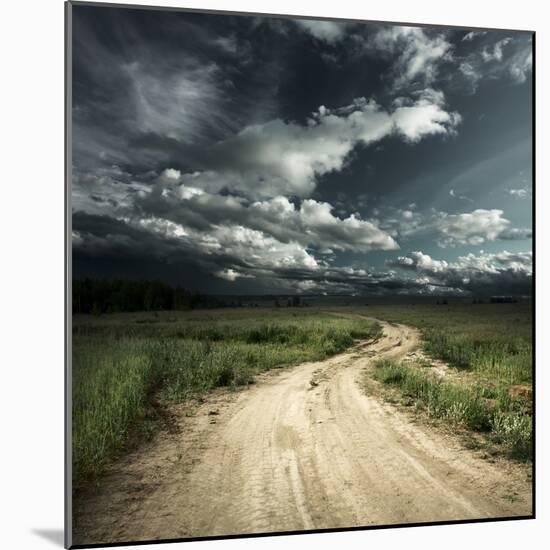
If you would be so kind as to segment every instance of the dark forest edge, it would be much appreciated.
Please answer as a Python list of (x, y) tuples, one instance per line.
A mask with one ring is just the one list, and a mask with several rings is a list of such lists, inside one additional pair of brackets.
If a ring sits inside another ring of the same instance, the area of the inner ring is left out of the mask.
[(125, 312), (171, 310), (189, 310), (200, 306), (205, 307), (210, 304), (215, 307), (220, 305), (213, 298), (209, 298), (193, 291), (179, 287), (174, 288), (167, 284), (160, 281), (102, 280), (86, 278), (81, 280), (73, 280), (72, 290), (73, 302), (73, 313), (95, 314)]
[(96, 315), (127, 312), (184, 311), (203, 309), (253, 307), (295, 307), (316, 305), (323, 306), (360, 306), (402, 304), (430, 304), (446, 306), (450, 303), (482, 305), (491, 303), (509, 304), (530, 302), (530, 296), (472, 296), (454, 297), (419, 295), (384, 296), (316, 295), (278, 295), (224, 296), (204, 294), (197, 291), (179, 286), (174, 287), (159, 280), (139, 280), (117, 279), (113, 280), (85, 278), (72, 280), (72, 312), (76, 314), (91, 314)]
[[(149, 311), (170, 311), (175, 310), (184, 311), (196, 309), (239, 307), (247, 306), (252, 307), (258, 306), (257, 301), (243, 297), (236, 297), (228, 298), (202, 294), (197, 291), (177, 286), (173, 287), (163, 282), (156, 280), (147, 280), (135, 281), (118, 279), (114, 280), (105, 280), (86, 278), (73, 280), (72, 285), (72, 312), (78, 314), (93, 314), (98, 315), (108, 313)], [(270, 305), (289, 307), (307, 305), (300, 296), (274, 296)]]

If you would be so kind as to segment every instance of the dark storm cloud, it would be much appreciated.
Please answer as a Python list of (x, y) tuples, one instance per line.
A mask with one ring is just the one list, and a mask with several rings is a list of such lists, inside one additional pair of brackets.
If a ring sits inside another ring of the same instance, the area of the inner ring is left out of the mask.
[(232, 282), (238, 279), (259, 279), (264, 289), (271, 288), (281, 292), (296, 291), (308, 293), (374, 294), (378, 295), (395, 294), (487, 294), (510, 293), (526, 295), (531, 292), (532, 262), (530, 253), (471, 254), (460, 258), (454, 263), (434, 259), (420, 252), (414, 252), (388, 262), (388, 267), (398, 268), (405, 272), (414, 272), (414, 276), (401, 276), (393, 271), (382, 271), (336, 266), (316, 260), (304, 249), (292, 243), (285, 244), (266, 238), (263, 234), (240, 226), (221, 228), (211, 234), (182, 234), (179, 227), (156, 220), (146, 223), (112, 219), (108, 217), (76, 213), (74, 217), (73, 247), (77, 256), (85, 258), (111, 258), (115, 261), (122, 257), (148, 264), (154, 260), (165, 266), (190, 265), (194, 270)]
[(247, 270), (251, 276), (256, 270), (298, 269), (316, 270), (320, 265), (304, 247), (294, 242), (284, 243), (262, 233), (242, 226), (228, 225), (213, 227), (210, 232), (198, 231), (178, 225), (165, 219), (151, 217), (144, 219), (116, 219), (106, 216), (92, 215), (78, 212), (73, 215), (73, 248), (79, 252), (97, 256), (107, 256), (154, 257), (169, 263), (183, 258), (192, 258), (197, 264), (214, 266), (218, 270), (226, 266)]
[[(314, 292), (365, 294), (461, 293), (499, 287), (524, 293), (527, 274), (504, 264), (502, 245), (530, 247), (531, 229), (528, 196), (530, 129), (528, 99), (531, 65), (529, 36), (371, 24), (212, 15), (115, 8), (75, 6), (74, 12), (73, 77), (73, 243), (77, 273), (128, 274), (124, 263), (174, 283), (182, 282), (208, 292)], [(446, 278), (402, 265), (407, 259), (399, 249), (432, 251), (434, 246), (445, 252)], [(507, 155), (509, 177), (502, 178), (498, 156), (518, 142), (526, 145), (515, 156)], [(487, 269), (460, 277), (467, 258), (484, 258)], [(483, 165), (483, 185), (471, 181), (470, 172)], [(472, 188), (486, 189), (482, 205)], [(472, 247), (491, 247), (492, 258)], [(512, 100), (523, 108), (509, 109)]]
[[(406, 278), (400, 279), (393, 274), (369, 272), (359, 269), (335, 267), (317, 262), (302, 249), (293, 245), (280, 246), (242, 228), (234, 228), (230, 231), (208, 236), (207, 240), (208, 254), (197, 254), (200, 244), (186, 236), (178, 235), (177, 228), (129, 223), (104, 216), (75, 213), (73, 223), (73, 252), (79, 265), (108, 260), (118, 263), (121, 256), (133, 264), (148, 266), (155, 262), (172, 274), (173, 268), (186, 264), (188, 271), (179, 273), (179, 281), (185, 280), (189, 284), (198, 284), (196, 274), (201, 273), (232, 282), (238, 279), (256, 280), (260, 278), (263, 291), (274, 289), (280, 292), (331, 293), (356, 294), (368, 292), (382, 294), (391, 291), (422, 291), (425, 285)], [(268, 248), (262, 258), (258, 257), (266, 244)], [(249, 254), (244, 253), (244, 248), (248, 249)]]

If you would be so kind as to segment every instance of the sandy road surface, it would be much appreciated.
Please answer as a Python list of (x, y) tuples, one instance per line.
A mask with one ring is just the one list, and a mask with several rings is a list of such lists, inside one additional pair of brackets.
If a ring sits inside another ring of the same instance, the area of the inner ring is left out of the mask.
[(330, 528), (459, 519), (526, 515), (531, 513), (531, 489), (526, 467), (502, 461), (493, 464), (461, 446), (458, 440), (412, 422), (408, 415), (363, 393), (358, 382), (371, 357), (402, 357), (418, 347), (418, 333), (409, 327), (382, 323), (384, 334), (376, 343), (363, 345), (328, 360), (275, 371), (259, 376), (258, 383), (238, 393), (216, 392), (197, 408), (193, 417), (186, 417), (183, 406), (175, 412), (180, 431), (160, 434), (153, 442), (116, 463), (96, 490), (82, 497), (76, 507), (75, 543), (136, 540)]

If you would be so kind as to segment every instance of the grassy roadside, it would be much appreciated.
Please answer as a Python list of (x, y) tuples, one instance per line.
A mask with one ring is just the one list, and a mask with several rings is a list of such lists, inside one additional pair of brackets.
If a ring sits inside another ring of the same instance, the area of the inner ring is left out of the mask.
[(532, 444), (531, 440), (532, 424), (531, 417), (526, 413), (527, 403), (522, 399), (512, 399), (509, 393), (501, 389), (496, 392), (483, 385), (472, 383), (460, 383), (447, 381), (420, 367), (400, 364), (386, 359), (374, 364), (373, 378), (385, 385), (398, 389), (404, 398), (412, 401), (416, 408), (424, 411), (430, 416), (487, 435), (492, 443), (498, 444), (507, 456), (523, 460), (532, 458)]
[[(532, 368), (531, 309), (524, 304), (421, 306), (390, 306), (376, 311), (377, 307), (369, 308), (369, 314), (393, 322), (402, 322), (419, 328), (422, 332), (424, 357), (398, 363), (387, 360), (376, 362), (370, 375), (385, 388), (393, 391), (392, 398), (398, 393), (397, 400), (449, 425), (461, 427), (479, 435), (495, 452), (515, 459), (528, 460), (532, 459)], [(433, 367), (433, 360), (443, 360), (449, 366), (443, 374)]]
[(185, 312), (170, 312), (104, 315), (99, 317), (76, 316), (73, 325), (73, 467), (75, 487), (99, 474), (110, 460), (125, 449), (130, 435), (137, 427), (143, 432), (154, 432), (158, 427), (151, 415), (151, 405), (182, 401), (220, 386), (235, 388), (252, 382), (256, 373), (277, 367), (326, 358), (350, 347), (355, 340), (375, 337), (379, 330), (378, 324), (370, 321), (337, 317), (311, 309), (285, 310), (228, 310)]

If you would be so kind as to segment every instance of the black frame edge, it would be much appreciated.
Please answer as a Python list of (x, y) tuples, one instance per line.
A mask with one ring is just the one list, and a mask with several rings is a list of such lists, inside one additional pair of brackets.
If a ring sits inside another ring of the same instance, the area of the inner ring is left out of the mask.
[(64, 62), (65, 66), (64, 83), (64, 280), (64, 426), (64, 548), (72, 548), (72, 519), (73, 515), (72, 488), (72, 369), (71, 352), (72, 302), (71, 281), (72, 265), (71, 242), (70, 238), (72, 223), (71, 213), (72, 167), (72, 35), (72, 3), (68, 0), (64, 5)]
[(531, 205), (532, 215), (532, 323), (532, 385), (533, 389), (532, 396), (533, 407), (532, 426), (532, 443), (533, 447), (532, 460), (532, 513), (534, 520), (536, 517), (536, 453), (537, 449), (536, 440), (536, 418), (537, 414), (536, 405), (536, 372), (537, 368), (536, 353), (536, 246), (536, 32), (533, 32), (531, 37), (532, 43), (532, 201)]

